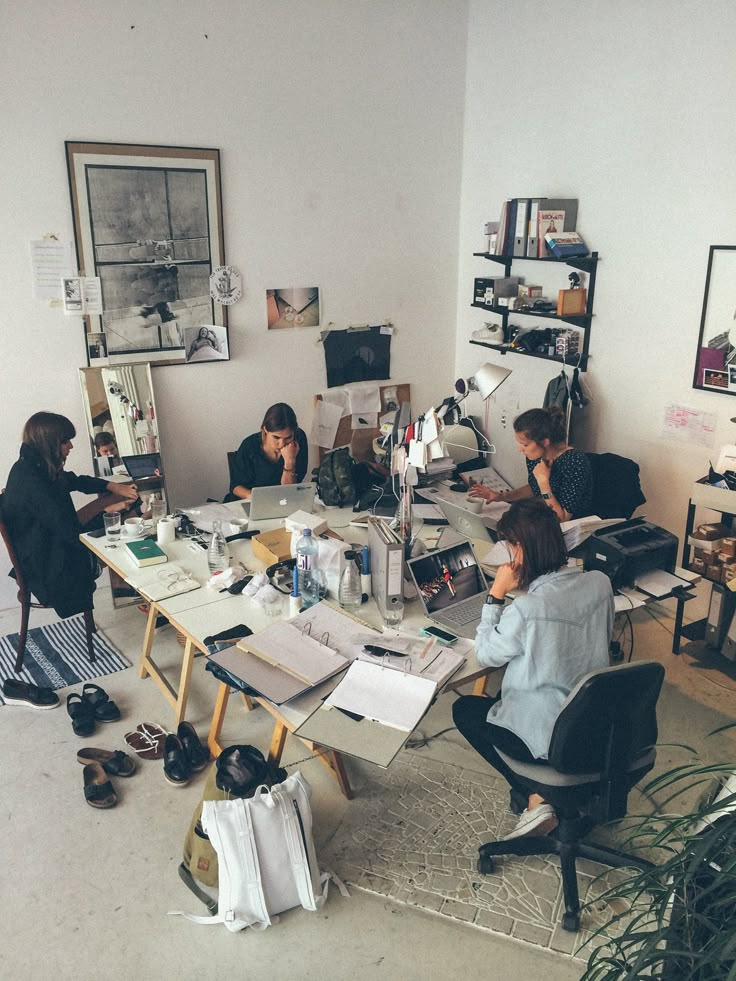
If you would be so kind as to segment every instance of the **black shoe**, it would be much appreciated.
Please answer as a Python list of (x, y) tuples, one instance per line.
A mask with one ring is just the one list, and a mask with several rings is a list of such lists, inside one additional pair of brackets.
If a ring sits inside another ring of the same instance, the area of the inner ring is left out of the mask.
[(186, 756), (192, 771), (197, 772), (205, 768), (209, 762), (210, 756), (208, 748), (202, 744), (195, 730), (191, 724), (187, 722), (181, 722), (178, 727), (177, 734), (182, 744)]
[(165, 738), (163, 759), (164, 763), (164, 775), (166, 780), (174, 786), (183, 786), (189, 783), (192, 771), (189, 761), (179, 737), (169, 733)]
[(47, 687), (41, 687), (15, 679), (10, 678), (3, 681), (3, 698), (6, 704), (15, 704), (43, 710), (57, 708), (60, 703), (60, 699), (52, 689)]

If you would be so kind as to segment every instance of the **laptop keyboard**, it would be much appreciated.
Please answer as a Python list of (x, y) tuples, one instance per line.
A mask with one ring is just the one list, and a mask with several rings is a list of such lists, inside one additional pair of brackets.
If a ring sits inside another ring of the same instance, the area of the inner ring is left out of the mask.
[(479, 601), (474, 600), (468, 603), (462, 603), (450, 608), (446, 608), (441, 611), (443, 622), (452, 623), (462, 626), (480, 619), (482, 606), (485, 601), (485, 594)]

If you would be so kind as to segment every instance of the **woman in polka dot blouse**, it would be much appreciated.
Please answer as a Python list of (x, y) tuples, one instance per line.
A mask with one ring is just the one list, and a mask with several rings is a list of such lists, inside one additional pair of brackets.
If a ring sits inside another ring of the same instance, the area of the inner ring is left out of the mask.
[(514, 422), (515, 437), (520, 451), (526, 458), (528, 483), (511, 491), (499, 493), (479, 484), (474, 484), (469, 491), (470, 497), (478, 497), (488, 502), (498, 501), (509, 502), (535, 496), (542, 498), (562, 522), (592, 514), (592, 471), (587, 455), (567, 445), (565, 414), (559, 407), (546, 409), (531, 409), (518, 416)]

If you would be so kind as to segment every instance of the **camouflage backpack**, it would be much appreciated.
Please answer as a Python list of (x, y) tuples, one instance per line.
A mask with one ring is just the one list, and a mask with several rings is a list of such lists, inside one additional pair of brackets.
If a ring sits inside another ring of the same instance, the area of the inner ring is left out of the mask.
[(325, 505), (342, 507), (354, 504), (356, 496), (356, 490), (353, 478), (353, 469), (355, 465), (348, 447), (341, 447), (328, 452), (325, 456), (316, 473), (319, 497)]

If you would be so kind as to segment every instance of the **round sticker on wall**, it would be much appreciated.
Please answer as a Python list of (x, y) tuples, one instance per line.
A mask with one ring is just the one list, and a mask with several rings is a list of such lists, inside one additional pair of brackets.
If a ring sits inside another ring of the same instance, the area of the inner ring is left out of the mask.
[(210, 277), (210, 296), (218, 303), (224, 305), (232, 305), (240, 299), (242, 294), (241, 279), (239, 272), (232, 266), (226, 265), (215, 268)]

